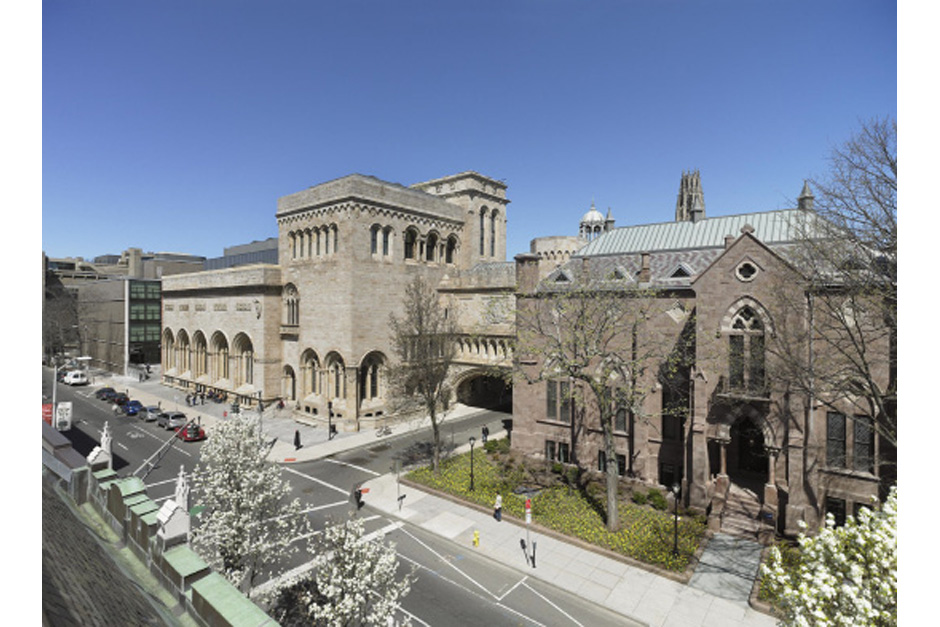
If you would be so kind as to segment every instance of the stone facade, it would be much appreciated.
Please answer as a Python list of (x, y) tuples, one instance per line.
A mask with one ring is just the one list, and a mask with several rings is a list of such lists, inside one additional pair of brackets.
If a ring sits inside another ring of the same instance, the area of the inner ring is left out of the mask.
[[(667, 351), (645, 369), (639, 387), (646, 391), (639, 406), (618, 416), (613, 432), (618, 462), (624, 479), (654, 486), (680, 484), (685, 505), (711, 513), (720, 526), (730, 489), (740, 488), (754, 497), (768, 530), (796, 534), (800, 520), (816, 527), (826, 512), (841, 514), (870, 503), (891, 479), (893, 447), (865, 428), (864, 398), (822, 399), (795, 391), (779, 373), (783, 366), (770, 346), (789, 329), (804, 329), (816, 303), (807, 283), (787, 259), (804, 225), (813, 218), (810, 192), (804, 187), (800, 208), (706, 219), (698, 172), (683, 176), (675, 222), (616, 229), (601, 235), (545, 277), (540, 254), (517, 255), (517, 310), (521, 316), (581, 282), (592, 290), (650, 291), (655, 301), (636, 342), (639, 353), (651, 346), (675, 347), (690, 339), (695, 350), (688, 368), (663, 381)], [(574, 379), (554, 378), (542, 371), (546, 356), (522, 354), (531, 341), (520, 322), (518, 359), (529, 375), (514, 377), (512, 447), (526, 454), (599, 471), (603, 466), (603, 439), (593, 395)], [(875, 333), (867, 349), (874, 379), (889, 390), (890, 339), (888, 333)]]
[[(507, 201), (504, 184), (471, 171), (407, 187), (356, 174), (330, 181), (278, 199), (278, 265), (255, 265), (164, 279), (164, 374), (166, 382), (186, 389), (218, 391), (243, 402), (285, 400), (299, 419), (337, 422), (341, 428), (354, 429), (384, 418), (388, 413), (385, 369), (392, 352), (388, 318), (401, 312), (405, 286), (419, 275), (434, 285), (447, 284), (458, 299), (474, 298), (473, 293), (512, 292), (512, 264), (505, 263)], [(495, 348), (501, 340), (505, 359), (507, 330), (498, 328), (496, 336), (486, 338)], [(480, 327), (469, 320), (467, 334), (479, 339)], [(486, 266), (503, 269), (488, 272)]]

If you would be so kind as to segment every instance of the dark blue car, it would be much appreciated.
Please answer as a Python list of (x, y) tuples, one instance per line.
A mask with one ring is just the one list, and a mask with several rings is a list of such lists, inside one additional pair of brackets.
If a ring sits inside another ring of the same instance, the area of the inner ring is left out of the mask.
[(136, 416), (140, 412), (144, 410), (144, 406), (140, 401), (134, 400), (130, 400), (123, 407), (125, 415), (132, 416)]

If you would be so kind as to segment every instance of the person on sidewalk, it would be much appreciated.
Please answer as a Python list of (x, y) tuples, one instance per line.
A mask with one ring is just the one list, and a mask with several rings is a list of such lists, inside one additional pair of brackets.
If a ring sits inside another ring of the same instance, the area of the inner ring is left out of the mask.
[(483, 425), (482, 430), (482, 443), (486, 443), (488, 438), (489, 432), (488, 426), (487, 425)]
[(301, 447), (301, 440), (299, 430), (295, 430), (294, 442), (295, 450), (299, 450)]
[(497, 493), (494, 508), (494, 517), (498, 522), (501, 521), (502, 497), (500, 493)]

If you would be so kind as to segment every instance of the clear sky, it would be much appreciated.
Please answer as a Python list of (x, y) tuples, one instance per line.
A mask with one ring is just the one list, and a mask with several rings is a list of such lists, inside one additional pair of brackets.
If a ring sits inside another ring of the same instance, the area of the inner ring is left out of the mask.
[(318, 2), (44, 0), (42, 12), (42, 248), (48, 255), (93, 257), (130, 248), (220, 256), (224, 247), (276, 236), (276, 199), (354, 171), (407, 185), (470, 169), (507, 182), (510, 201), (508, 258), (527, 249), (534, 236), (576, 234), (580, 216), (595, 202), (602, 212), (610, 208), (618, 226), (672, 220), (681, 172), (700, 169), (708, 216), (792, 207), (805, 179), (824, 173), (830, 149), (850, 136), (864, 119), (897, 115), (897, 4), (883, 1), (614, 1), (506, 0), (495, 2), (346, 1)]

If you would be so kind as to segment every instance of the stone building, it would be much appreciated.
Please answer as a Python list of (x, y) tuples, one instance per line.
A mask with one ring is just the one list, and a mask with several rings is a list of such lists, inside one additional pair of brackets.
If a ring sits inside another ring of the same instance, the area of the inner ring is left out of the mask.
[[(804, 329), (819, 297), (791, 261), (797, 246), (816, 221), (811, 191), (805, 185), (796, 209), (707, 218), (699, 173), (683, 173), (674, 222), (616, 228), (596, 237), (546, 276), (541, 269), (543, 258), (536, 254), (517, 255), (517, 310), (521, 316), (543, 303), (560, 303), (564, 294), (577, 289), (652, 294), (652, 310), (634, 341), (634, 355), (648, 348), (663, 347), (659, 360), (635, 368), (643, 394), (637, 406), (618, 406), (613, 428), (620, 474), (646, 486), (680, 486), (684, 505), (711, 513), (715, 525), (724, 526), (743, 516), (756, 526), (748, 530), (760, 533), (759, 519), (772, 530), (796, 534), (800, 520), (815, 526), (827, 511), (840, 517), (878, 497), (884, 482), (891, 481), (893, 446), (876, 434), (862, 398), (825, 399), (806, 395), (784, 378), (779, 343), (793, 340), (792, 329)], [(513, 386), (513, 450), (598, 471), (606, 467), (602, 434), (593, 396), (572, 379), (552, 373), (548, 354), (521, 354), (532, 339), (518, 322), (520, 364), (540, 376), (516, 377)], [(885, 389), (890, 389), (892, 347), (888, 334), (876, 334), (867, 350), (873, 375)], [(685, 347), (692, 347), (676, 368), (666, 368), (667, 360)], [(812, 355), (815, 337), (803, 340)]]
[(506, 184), (471, 171), (406, 187), (355, 173), (278, 199), (276, 216), (278, 227), (278, 263), (249, 265), (163, 278), (163, 375), (166, 383), (194, 391), (216, 391), (244, 403), (284, 399), (299, 420), (335, 420), (342, 428), (353, 429), (382, 420), (389, 414), (385, 368), (392, 351), (388, 321), (391, 314), (401, 314), (405, 286), (418, 275), (441, 287), (442, 297), (465, 324), (455, 382), (459, 397), (496, 406), (506, 395), (488, 369), (507, 364), (511, 327), (502, 319), (480, 324), (495, 300), (510, 301), (514, 287), (513, 264), (506, 261)]

